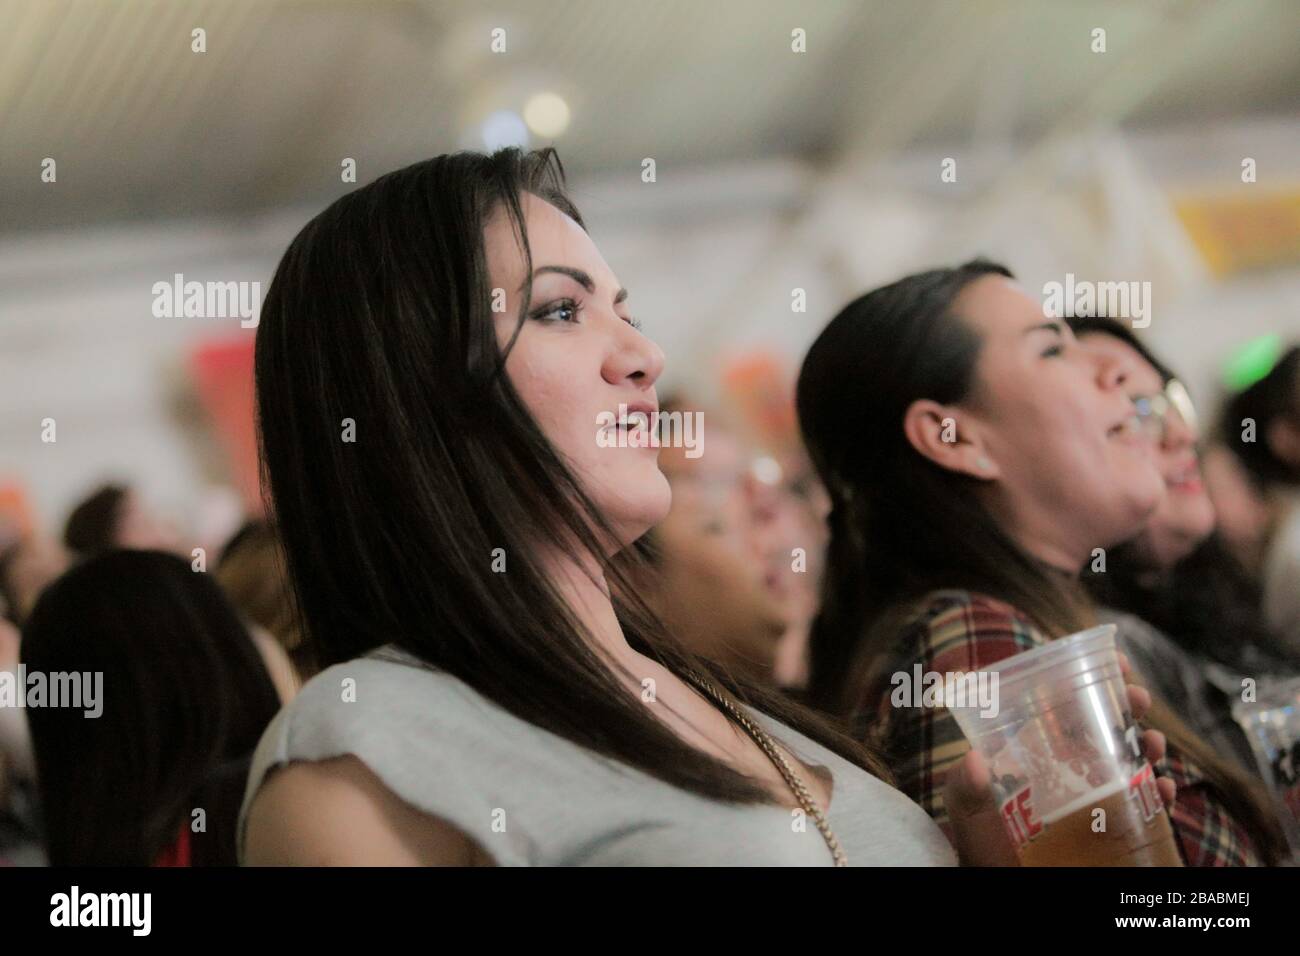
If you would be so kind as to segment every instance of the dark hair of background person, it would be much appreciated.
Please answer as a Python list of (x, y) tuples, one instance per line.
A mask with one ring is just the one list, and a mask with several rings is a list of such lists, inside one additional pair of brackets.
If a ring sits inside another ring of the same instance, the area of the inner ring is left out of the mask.
[(10, 572), (15, 561), (19, 556), (24, 543), (21, 538), (0, 548), (0, 615), (17, 626), (21, 626), (18, 595), (14, 588)]
[(270, 524), (263, 521), (250, 521), (241, 527), (221, 551), (215, 571), (215, 578), (237, 609), (273, 636), (286, 651), (300, 680), (305, 682), (320, 670), (309, 642), (304, 641), (291, 594), (278, 537)]
[[(1267, 624), (1260, 609), (1262, 598), (1258, 584), (1225, 545), (1216, 530), (1169, 571), (1152, 576), (1138, 557), (1133, 541), (1108, 550), (1106, 572), (1097, 574), (1085, 569), (1083, 581), (1098, 603), (1134, 614), (1163, 631), (1184, 649), (1238, 670), (1251, 670), (1268, 663), (1275, 670), (1295, 670), (1295, 665), (1288, 662), (1280, 641)], [(1159, 360), (1126, 324), (1106, 317), (1081, 317), (1066, 320), (1076, 335), (1105, 334), (1132, 347), (1160, 376), (1165, 386), (1176, 377), (1171, 369)], [(1248, 649), (1253, 649), (1254, 657), (1247, 657)]]
[(123, 484), (107, 484), (94, 491), (73, 509), (68, 518), (64, 530), (64, 544), (78, 556), (88, 556), (113, 548), (121, 515), (121, 507), (129, 491)]
[[(968, 285), (989, 275), (1012, 277), (1007, 267), (979, 258), (959, 266), (914, 274), (854, 299), (833, 319), (812, 346), (802, 366), (796, 390), (799, 422), (808, 450), (832, 501), (824, 599), (810, 638), (810, 700), (839, 717), (856, 705), (873, 669), (908, 628), (929, 592), (948, 589), (966, 590), (1000, 599), (1023, 613), (1051, 639), (1076, 632), (1095, 624), (1094, 608), (1079, 579), (1040, 562), (1021, 548), (997, 523), (975, 494), (981, 480), (946, 469), (925, 458), (909, 444), (902, 426), (906, 410), (918, 399), (957, 405), (972, 388), (981, 344), (980, 334), (953, 311), (954, 301)], [(1232, 814), (1250, 831), (1263, 858), (1273, 862), (1286, 853), (1286, 842), (1266, 797), (1156, 698), (1145, 722), (1161, 730), (1204, 770)]]
[[(1300, 344), (1288, 349), (1265, 377), (1227, 400), (1219, 427), (1224, 444), (1235, 453), (1259, 488), (1300, 484), (1300, 468), (1278, 457), (1267, 440), (1268, 431), (1275, 420), (1290, 417), (1300, 429)], [(1243, 421), (1254, 420), (1254, 441), (1242, 441)]]
[(23, 632), (21, 659), (30, 671), (102, 673), (102, 715), (92, 719), (77, 707), (35, 707), (28, 710), (50, 864), (150, 866), (176, 839), (196, 807), (206, 811), (206, 833), (190, 833), (194, 865), (233, 865), (236, 861), (235, 823), (251, 753), (280, 703), (254, 643), (216, 583), (176, 556), (160, 552), (118, 550), (91, 557), (52, 582), (38, 601)]
[[(255, 379), (263, 470), (305, 633), (324, 668), (391, 643), (459, 679), (519, 718), (689, 791), (730, 802), (771, 802), (767, 792), (744, 775), (686, 743), (651, 714), (587, 637), (538, 555), (549, 546), (603, 560), (613, 533), (511, 385), (504, 364), (515, 337), (503, 349), (496, 340), (484, 232), (491, 215), (508, 214), (531, 276), (533, 264), (523, 228), (522, 194), (543, 198), (583, 226), (581, 216), (565, 193), (564, 173), (556, 152), (506, 149), (489, 155), (467, 152), (439, 156), (391, 173), (337, 200), (302, 229), (283, 256), (265, 299), (257, 333)], [(794, 727), (877, 775), (888, 776), (876, 758), (821, 716), (697, 659), (667, 635), (625, 571), (637, 549), (627, 549), (604, 568), (615, 608), (630, 645), (688, 681), (691, 670), (711, 676), (724, 691)], [(535, 306), (526, 280), (515, 336)], [(355, 443), (340, 440), (344, 418), (355, 421)], [(493, 553), (506, 557), (505, 573), (493, 572)]]

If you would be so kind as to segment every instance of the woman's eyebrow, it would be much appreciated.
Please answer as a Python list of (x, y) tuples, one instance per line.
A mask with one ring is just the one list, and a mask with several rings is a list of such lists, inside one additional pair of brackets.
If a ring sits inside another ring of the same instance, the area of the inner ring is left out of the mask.
[(1024, 330), (1022, 334), (1027, 334), (1038, 331), (1050, 331), (1063, 336), (1064, 332), (1062, 324), (1058, 322), (1044, 322), (1029, 327)]
[[(548, 272), (561, 274), (569, 277), (580, 284), (588, 293), (595, 294), (595, 284), (589, 274), (582, 270), (570, 267), (557, 265), (545, 265), (534, 270), (533, 274), (534, 278), (540, 274)], [(621, 304), (629, 295), (627, 288), (620, 288), (614, 299), (614, 304)], [(520, 289), (521, 293), (527, 285), (527, 280)]]

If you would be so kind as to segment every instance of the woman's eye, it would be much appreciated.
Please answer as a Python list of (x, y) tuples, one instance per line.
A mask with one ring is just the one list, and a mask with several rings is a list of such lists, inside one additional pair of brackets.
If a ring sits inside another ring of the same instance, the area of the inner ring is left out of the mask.
[(1058, 344), (1059, 345), (1054, 345), (1048, 348), (1042, 353), (1042, 357), (1046, 358), (1049, 357), (1055, 357), (1063, 354), (1064, 348), (1062, 345)]
[(570, 322), (575, 321), (580, 307), (578, 303), (571, 299), (562, 299), (545, 306), (533, 313), (533, 318), (544, 321), (551, 321)]

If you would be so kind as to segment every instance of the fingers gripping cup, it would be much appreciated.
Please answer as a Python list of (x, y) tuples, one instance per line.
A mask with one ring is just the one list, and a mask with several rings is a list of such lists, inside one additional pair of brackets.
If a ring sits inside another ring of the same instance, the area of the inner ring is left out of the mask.
[(1131, 715), (1116, 650), (1114, 625), (1105, 625), (1048, 643), (984, 669), (996, 694), (991, 709), (957, 695), (946, 695), (945, 704), (970, 742), (988, 762), (1005, 827), (1026, 866), (1183, 866), (1150, 764), (1143, 757), (1137, 727)]

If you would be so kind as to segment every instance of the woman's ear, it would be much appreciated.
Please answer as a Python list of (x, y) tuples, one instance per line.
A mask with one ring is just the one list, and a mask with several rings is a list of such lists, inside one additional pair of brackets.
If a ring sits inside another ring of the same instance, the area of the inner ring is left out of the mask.
[(948, 470), (987, 480), (1000, 477), (1000, 470), (984, 444), (977, 426), (973, 419), (952, 407), (924, 399), (913, 402), (904, 413), (903, 427), (906, 438), (915, 450), (929, 460)]

